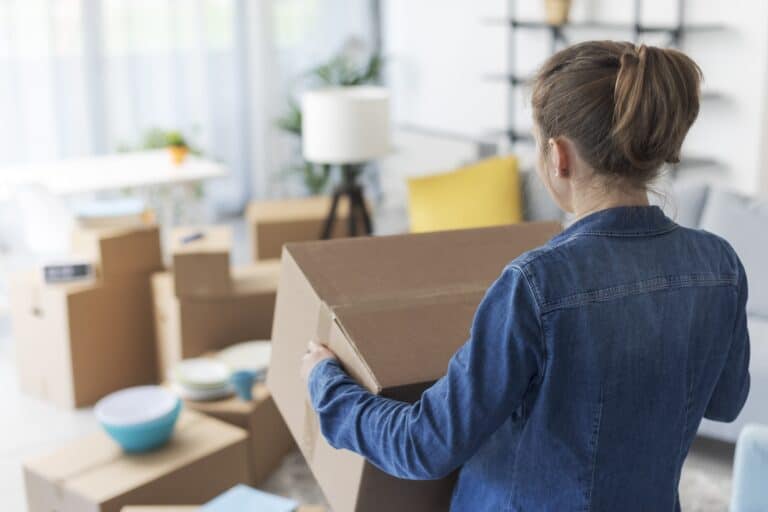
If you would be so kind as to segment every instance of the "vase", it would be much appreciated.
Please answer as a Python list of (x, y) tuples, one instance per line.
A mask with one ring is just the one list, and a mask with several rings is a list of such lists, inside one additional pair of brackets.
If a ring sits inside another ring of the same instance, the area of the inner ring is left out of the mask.
[(172, 161), (174, 165), (181, 165), (185, 159), (189, 151), (189, 149), (185, 146), (168, 146), (168, 150), (170, 154)]
[(548, 24), (555, 26), (563, 25), (567, 23), (571, 6), (571, 0), (545, 0), (545, 17)]

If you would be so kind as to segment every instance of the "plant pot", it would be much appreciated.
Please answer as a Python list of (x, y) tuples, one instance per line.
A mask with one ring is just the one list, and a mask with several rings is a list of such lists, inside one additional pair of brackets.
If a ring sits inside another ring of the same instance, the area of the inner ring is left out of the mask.
[(546, 22), (551, 25), (556, 26), (565, 25), (568, 21), (571, 5), (571, 0), (545, 0), (545, 14)]
[(181, 165), (185, 159), (189, 151), (189, 149), (185, 146), (168, 146), (168, 150), (170, 154), (172, 161), (174, 165)]

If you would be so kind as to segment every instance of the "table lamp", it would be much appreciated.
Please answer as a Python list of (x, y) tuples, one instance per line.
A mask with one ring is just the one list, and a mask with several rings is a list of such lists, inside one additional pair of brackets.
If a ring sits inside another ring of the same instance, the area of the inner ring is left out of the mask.
[(329, 239), (333, 228), (340, 198), (347, 197), (349, 202), (348, 232), (350, 236), (356, 236), (358, 226), (361, 221), (367, 235), (372, 233), (372, 223), (365, 204), (362, 187), (357, 180), (365, 164), (388, 153), (390, 149), (389, 108), (389, 93), (385, 88), (373, 86), (350, 86), (321, 88), (304, 93), (301, 100), (302, 116), (302, 149), (304, 158), (310, 162), (337, 165), (341, 168), (342, 180), (334, 190), (330, 210), (322, 228), (321, 239)]

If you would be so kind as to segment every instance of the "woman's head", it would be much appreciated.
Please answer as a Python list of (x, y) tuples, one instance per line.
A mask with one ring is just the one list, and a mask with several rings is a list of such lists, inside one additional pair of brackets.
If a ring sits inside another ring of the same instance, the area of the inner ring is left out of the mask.
[[(657, 176), (662, 164), (679, 162), (681, 145), (690, 127), (698, 115), (701, 72), (693, 60), (677, 50), (635, 45), (627, 42), (593, 41), (574, 45), (555, 54), (542, 66), (533, 84), (532, 106), (541, 160), (540, 172), (555, 198), (567, 211), (574, 211), (568, 197), (575, 181), (598, 181), (608, 187), (604, 190), (643, 190)], [(557, 182), (559, 177), (570, 181), (565, 183)]]

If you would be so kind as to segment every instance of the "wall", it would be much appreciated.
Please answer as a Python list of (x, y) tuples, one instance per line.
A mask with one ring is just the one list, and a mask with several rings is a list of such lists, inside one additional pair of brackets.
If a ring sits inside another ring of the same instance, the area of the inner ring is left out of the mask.
[[(507, 25), (487, 23), (487, 19), (507, 16), (506, 0), (387, 0), (383, 5), (385, 51), (390, 58), (388, 79), (393, 91), (395, 121), (482, 137), (504, 128), (507, 116), (507, 88), (503, 82), (488, 80), (488, 76), (506, 71)], [(704, 100), (699, 120), (691, 131), (683, 151), (689, 155), (714, 157), (722, 165), (692, 169), (685, 175), (725, 183), (744, 192), (755, 193), (761, 186), (761, 171), (768, 157), (762, 150), (768, 124), (763, 122), (766, 111), (766, 66), (768, 62), (768, 37), (765, 30), (768, 17), (768, 1), (732, 0), (725, 9), (721, 0), (687, 0), (686, 19), (692, 23), (724, 24), (723, 31), (686, 35), (683, 47), (702, 67), (705, 77), (705, 90), (719, 93), (717, 98)], [(574, 0), (573, 20), (632, 21), (633, 0)], [(533, 32), (518, 32), (515, 57), (518, 71), (532, 72), (548, 54), (549, 46), (547, 36)], [(675, 23), (676, 17), (670, 0), (645, 0), (644, 23)], [(543, 1), (518, 0), (518, 18), (540, 20), (543, 16)], [(569, 32), (571, 40), (604, 38), (627, 39), (632, 35), (621, 31), (604, 32)], [(530, 110), (518, 110), (518, 125), (530, 125)], [(516, 97), (517, 106), (528, 103), (524, 92)], [(523, 154), (531, 152), (522, 145), (516, 149)]]

